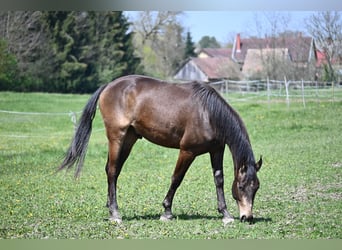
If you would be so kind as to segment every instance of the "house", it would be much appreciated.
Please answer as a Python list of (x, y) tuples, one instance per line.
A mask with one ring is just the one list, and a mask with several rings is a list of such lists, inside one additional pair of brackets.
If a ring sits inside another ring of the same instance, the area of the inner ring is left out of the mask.
[(286, 62), (284, 61), (290, 62), (290, 58), (289, 51), (287, 48), (277, 48), (273, 49), (269, 48), (266, 48), (262, 49), (248, 49), (243, 65), (242, 69), (242, 73), (244, 77), (249, 79), (257, 76), (262, 74), (262, 72), (264, 69), (264, 63), (267, 62), (273, 63), (280, 62)]
[(313, 38), (304, 36), (300, 33), (296, 34), (297, 35), (292, 34), (276, 37), (255, 38), (255, 37), (242, 39), (239, 33), (236, 35), (231, 55), (232, 60), (238, 64), (244, 78), (248, 78), (252, 77), (259, 72), (263, 72), (265, 63), (272, 63), (271, 61), (267, 62), (267, 59), (273, 58), (275, 61), (284, 63), (290, 66), (294, 66), (298, 68), (307, 68), (310, 63), (317, 61), (316, 47)]
[(310, 61), (315, 55), (315, 48), (314, 39), (311, 37), (305, 37), (300, 33), (297, 35), (291, 35), (278, 37), (254, 38), (248, 38), (242, 39), (239, 33), (237, 35), (234, 42), (232, 51), (231, 55), (231, 59), (240, 64), (244, 63), (248, 50), (253, 49), (260, 49), (258, 50), (266, 49), (287, 48), (290, 58), (291, 62), (300, 62), (304, 63)]
[(313, 73), (312, 67), (314, 67), (324, 60), (321, 54), (319, 54), (312, 37), (303, 36), (301, 33), (289, 33), (279, 37), (272, 37), (258, 38), (254, 37), (248, 38), (242, 38), (240, 34), (237, 34), (233, 44), (233, 48), (203, 48), (198, 53), (198, 58), (190, 58), (179, 68), (174, 76), (175, 79), (183, 81), (195, 80), (207, 82), (211, 82), (226, 79), (236, 80), (245, 79), (252, 79), (256, 77), (261, 77), (263, 72), (265, 72), (265, 64), (268, 63), (269, 71), (274, 73), (271, 68), (275, 65), (282, 64), (283, 68), (297, 70), (297, 74), (290, 77), (302, 78)]
[(225, 79), (240, 79), (241, 73), (239, 69), (237, 64), (232, 61), (229, 57), (203, 57), (199, 58), (189, 58), (177, 71), (174, 76), (174, 79), (182, 81), (194, 81), (211, 82), (220, 80)]
[(202, 48), (198, 53), (198, 58), (190, 58), (186, 60), (180, 68), (179, 68), (174, 76), (174, 79), (182, 81), (196, 81), (209, 82), (218, 81), (224, 79), (232, 79), (236, 80), (241, 78), (241, 73), (239, 69), (237, 64), (230, 59), (232, 50), (227, 48)]
[(327, 63), (326, 57), (325, 53), (324, 53), (321, 51), (317, 49), (316, 52), (316, 67), (322, 67), (323, 64)]

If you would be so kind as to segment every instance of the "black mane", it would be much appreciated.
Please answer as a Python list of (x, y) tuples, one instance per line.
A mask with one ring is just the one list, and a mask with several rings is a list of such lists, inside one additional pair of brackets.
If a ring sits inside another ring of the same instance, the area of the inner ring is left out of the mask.
[(193, 85), (193, 96), (199, 101), (202, 106), (209, 114), (211, 124), (216, 131), (216, 136), (220, 143), (228, 145), (233, 155), (234, 160), (236, 160), (239, 165), (249, 162), (254, 162), (254, 158), (248, 134), (245, 126), (242, 120), (238, 114), (215, 90), (207, 84), (195, 83)]

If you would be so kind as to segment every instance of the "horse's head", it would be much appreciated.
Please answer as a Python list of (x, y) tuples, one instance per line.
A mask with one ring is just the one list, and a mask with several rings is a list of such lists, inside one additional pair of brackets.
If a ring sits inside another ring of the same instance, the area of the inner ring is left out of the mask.
[(244, 165), (235, 171), (235, 176), (234, 181), (232, 187), (232, 194), (238, 205), (240, 214), (240, 220), (244, 222), (244, 221), (253, 222), (253, 216), (252, 211), (254, 199), (256, 193), (259, 187), (259, 181), (257, 177), (257, 172), (260, 168), (262, 164), (262, 156), (257, 163), (252, 163), (248, 165)]

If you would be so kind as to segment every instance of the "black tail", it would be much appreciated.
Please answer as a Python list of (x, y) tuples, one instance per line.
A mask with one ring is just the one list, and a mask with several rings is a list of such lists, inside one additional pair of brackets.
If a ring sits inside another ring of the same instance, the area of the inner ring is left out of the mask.
[(95, 116), (97, 107), (97, 103), (100, 95), (104, 89), (108, 85), (102, 85), (91, 97), (86, 105), (84, 109), (77, 128), (69, 148), (62, 163), (59, 167), (57, 171), (62, 170), (66, 168), (69, 169), (76, 163), (75, 177), (78, 177), (82, 169), (92, 129), (92, 122)]

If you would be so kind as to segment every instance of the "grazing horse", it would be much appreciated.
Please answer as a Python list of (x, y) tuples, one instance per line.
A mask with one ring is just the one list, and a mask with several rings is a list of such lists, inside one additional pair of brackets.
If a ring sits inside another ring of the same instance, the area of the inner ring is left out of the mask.
[(164, 212), (160, 220), (169, 220), (173, 217), (171, 208), (175, 193), (193, 160), (199, 155), (209, 152), (216, 189), (218, 205), (218, 210), (223, 216), (223, 222), (228, 223), (234, 220), (227, 210), (224, 193), (223, 160), (225, 146), (227, 144), (232, 154), (234, 166), (234, 180), (232, 186), (232, 194), (238, 205), (240, 213), (240, 221), (253, 222), (252, 210), (254, 198), (259, 186), (257, 172), (262, 164), (262, 158), (256, 163), (246, 128), (239, 116), (212, 87), (205, 84), (195, 82), (184, 84), (173, 84), (149, 77), (134, 75), (119, 78), (108, 84), (100, 87), (90, 98), (84, 109), (74, 136), (63, 163), (59, 166), (59, 170), (68, 169), (76, 164), (75, 176), (79, 175), (82, 168), (92, 128), (92, 122), (96, 113), (97, 103), (101, 112), (108, 140), (108, 159), (105, 167), (108, 184), (108, 197), (107, 204), (109, 208), (110, 220), (120, 223), (121, 219), (117, 203), (117, 180), (123, 165), (130, 153), (133, 146), (137, 140), (143, 137), (153, 143), (166, 147), (179, 149), (179, 156), (171, 180), (171, 184), (163, 202)]

